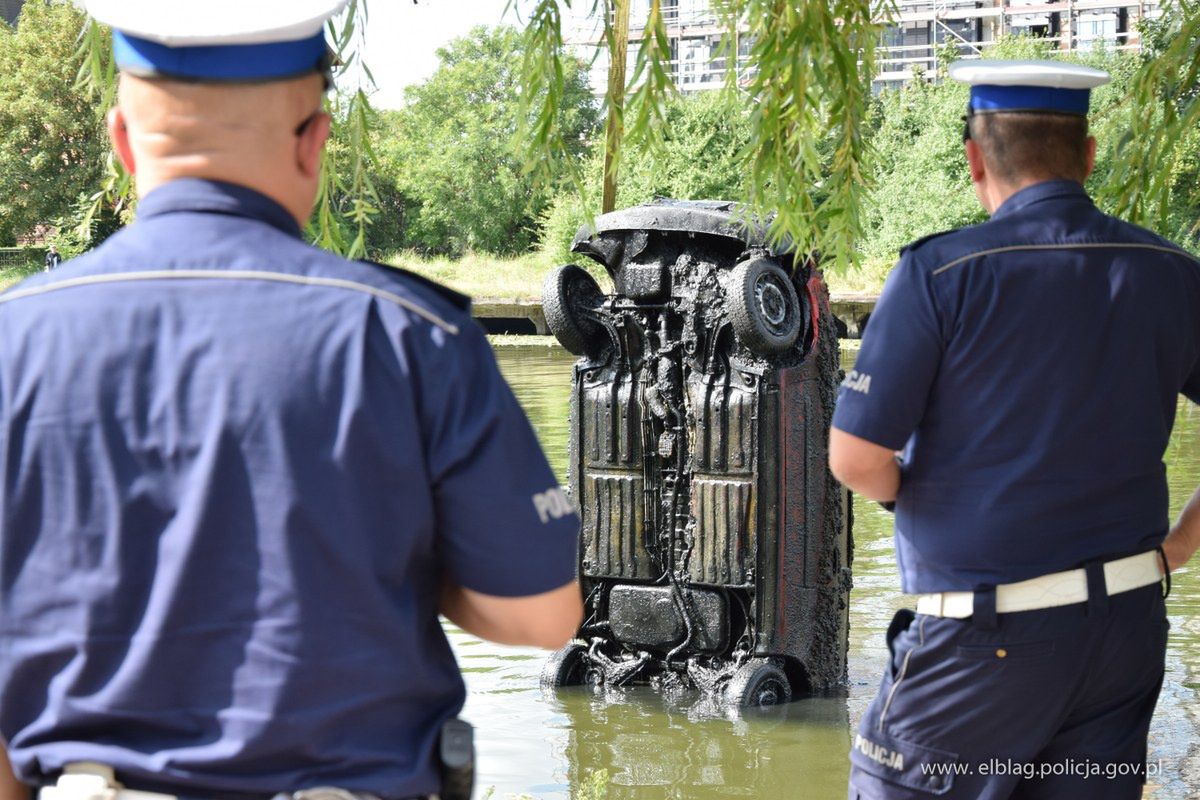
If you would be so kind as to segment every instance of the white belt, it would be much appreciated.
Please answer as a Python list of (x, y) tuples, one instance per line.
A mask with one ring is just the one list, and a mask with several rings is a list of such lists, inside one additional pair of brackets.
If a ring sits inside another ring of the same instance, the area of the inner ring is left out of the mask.
[[(1086, 602), (1088, 598), (1086, 570), (1081, 568), (1047, 575), (1015, 583), (996, 586), (996, 613), (1005, 613), (1044, 609)], [(1111, 596), (1160, 582), (1163, 578), (1158, 551), (1149, 551), (1144, 553), (1104, 563), (1103, 568), (1107, 593)], [(943, 592), (917, 596), (916, 609), (918, 613), (934, 616), (960, 619), (973, 616), (975, 592)]]
[(42, 787), (38, 793), (38, 800), (175, 800), (174, 796), (156, 793), (129, 790), (122, 787), (115, 779), (114, 771), (108, 766), (90, 762), (78, 762), (67, 765), (54, 786)]
[[(54, 786), (41, 788), (38, 793), (37, 800), (179, 800), (175, 795), (132, 790), (126, 789), (116, 781), (114, 770), (107, 765), (91, 762), (76, 762), (66, 765)], [(280, 800), (293, 800), (298, 797), (307, 800), (362, 800), (376, 796), (363, 793), (356, 793), (333, 787), (321, 787), (293, 793), (281, 793), (275, 796)], [(430, 800), (438, 800), (435, 794)]]

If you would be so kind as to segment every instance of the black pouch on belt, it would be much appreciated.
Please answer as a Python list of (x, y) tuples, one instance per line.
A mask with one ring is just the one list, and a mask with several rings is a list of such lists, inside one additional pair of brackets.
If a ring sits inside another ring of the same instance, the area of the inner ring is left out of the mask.
[(440, 795), (441, 800), (470, 800), (473, 788), (474, 776), (474, 762), (473, 727), (465, 721), (457, 718), (451, 718), (444, 723), (441, 733), (439, 748), (440, 764), (442, 784)]

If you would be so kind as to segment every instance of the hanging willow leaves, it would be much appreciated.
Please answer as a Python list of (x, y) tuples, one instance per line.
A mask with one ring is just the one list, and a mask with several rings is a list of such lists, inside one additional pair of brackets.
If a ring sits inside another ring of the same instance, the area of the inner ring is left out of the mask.
[[(777, 239), (789, 239), (800, 251), (821, 251), (836, 270), (857, 263), (856, 243), (861, 237), (869, 148), (865, 130), (875, 45), (884, 29), (866, 0), (827, 2), (784, 0), (727, 0), (722, 6), (727, 34), (749, 42), (750, 76), (745, 80), (744, 95), (750, 105), (751, 137), (743, 154), (749, 176), (747, 199), (756, 216), (775, 213), (772, 232)], [(736, 54), (736, 44), (729, 42), (725, 52)]]
[[(756, 216), (774, 215), (772, 232), (777, 239), (790, 239), (801, 249), (823, 251), (837, 269), (856, 262), (855, 244), (862, 227), (861, 214), (869, 149), (864, 134), (876, 42), (883, 29), (868, 0), (718, 0), (714, 5), (727, 29), (722, 46), (730, 87), (751, 119), (751, 140), (741, 156), (747, 180), (745, 199)], [(628, 144), (653, 150), (662, 140), (666, 118), (664, 109), (675, 90), (670, 63), (670, 44), (660, 2), (652, 0), (631, 85)], [(530, 46), (538, 50), (525, 61), (527, 83), (552, 94), (557, 74), (550, 68), (562, 44), (560, 3), (542, 0), (530, 25)], [(532, 128), (525, 140), (530, 163), (541, 161), (559, 148), (552, 127)], [(738, 86), (738, 54), (741, 42), (749, 42), (748, 78)], [(593, 10), (609, 14), (610, 1)], [(609, 86), (609, 94), (627, 88)]]
[[(366, 0), (352, 0), (342, 16), (328, 23), (328, 37), (338, 58), (333, 80), (338, 91), (325, 101), (332, 118), (331, 140), (322, 163), (322, 177), (314, 215), (308, 226), (308, 237), (317, 245), (352, 258), (364, 257), (366, 250), (366, 233), (372, 219), (378, 212), (378, 196), (370, 175), (375, 158), (369, 133), (376, 122), (376, 114), (370, 104), (368, 90), (375, 87), (373, 75), (361, 59), (366, 28), (369, 18)], [(358, 84), (352, 87), (347, 85), (352, 78)]]
[[(81, 64), (76, 79), (76, 89), (91, 101), (101, 115), (115, 104), (117, 86), (115, 61), (113, 57), (110, 33), (89, 17), (80, 32), (76, 57)], [(107, 209), (118, 216), (127, 207), (132, 188), (132, 179), (111, 151), (106, 154), (102, 182), (80, 207), (75, 227), (75, 238), (82, 242), (89, 242), (95, 222)]]
[[(521, 99), (521, 125), (514, 139), (514, 146), (522, 155), (526, 170), (543, 183), (567, 182), (583, 196), (583, 182), (577, 164), (565, 139), (561, 111), (565, 85), (564, 61), (568, 47), (563, 34), (563, 16), (575, 9), (586, 8), (586, 17), (602, 21), (602, 43), (612, 65), (616, 56), (622, 64), (627, 43), (614, 29), (617, 0), (537, 0), (530, 10), (525, 28), (525, 54), (521, 68), (526, 89)], [(632, 78), (626, 80), (623, 70), (613, 70), (602, 111), (609, 119), (606, 151), (608, 167), (614, 178), (625, 142), (654, 151), (662, 146), (666, 104), (676, 92), (670, 66), (671, 52), (661, 0), (651, 0), (650, 14), (644, 27)], [(516, 8), (516, 0), (510, 0), (506, 13)], [(630, 97), (629, 86), (635, 87)], [(627, 130), (626, 119), (632, 120)]]
[(634, 73), (628, 83), (632, 89), (628, 104), (627, 140), (630, 146), (640, 146), (651, 152), (661, 149), (665, 133), (667, 103), (675, 99), (677, 92), (671, 68), (671, 46), (661, 0), (652, 0), (640, 44)]
[[(536, 0), (528, 18), (521, 71), (524, 78), (524, 90), (521, 96), (518, 115), (519, 123), (513, 141), (513, 148), (521, 153), (525, 171), (540, 184), (547, 185), (565, 178), (582, 194), (582, 179), (566, 141), (564, 123), (560, 110), (564, 104), (566, 89), (566, 45), (563, 34), (562, 13), (559, 0)], [(592, 0), (591, 15), (595, 15), (606, 0)], [(605, 40), (612, 41), (610, 27), (605, 15)], [(505, 15), (516, 8), (516, 0), (509, 0)], [(570, 12), (572, 0), (563, 0), (562, 7)]]
[[(1118, 215), (1140, 224), (1167, 231), (1171, 197), (1186, 142), (1200, 127), (1200, 2), (1177, 2), (1166, 5), (1163, 27), (1154, 38), (1161, 43), (1161, 51), (1148, 55), (1134, 82), (1127, 106), (1127, 129), (1115, 145), (1112, 170), (1101, 192), (1101, 197)], [(1189, 221), (1188, 230), (1179, 232), (1194, 237), (1200, 232), (1200, 218)]]

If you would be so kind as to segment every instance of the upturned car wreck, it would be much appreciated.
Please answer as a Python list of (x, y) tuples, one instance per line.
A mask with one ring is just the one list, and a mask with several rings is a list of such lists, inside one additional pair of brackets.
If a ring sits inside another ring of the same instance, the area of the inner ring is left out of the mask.
[(586, 598), (585, 620), (575, 641), (552, 656), (543, 669), (543, 685), (617, 685), (646, 682), (689, 685), (737, 706), (782, 704), (798, 692), (833, 688), (845, 681), (852, 540), (849, 497), (827, 471), (829, 421), (840, 374), (837, 334), (816, 260), (770, 244), (762, 227), (744, 222), (738, 207), (730, 203), (660, 201), (603, 216), (576, 237), (573, 250), (603, 265), (615, 288), (607, 295), (585, 269), (564, 265), (546, 278), (543, 301), (548, 324), (563, 346), (578, 356), (572, 384), (569, 487), (583, 517), (579, 571)]

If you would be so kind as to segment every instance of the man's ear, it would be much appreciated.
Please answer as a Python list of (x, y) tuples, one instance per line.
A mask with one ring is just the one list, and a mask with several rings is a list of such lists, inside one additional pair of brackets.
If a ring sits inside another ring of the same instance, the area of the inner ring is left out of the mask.
[(125, 115), (119, 106), (111, 109), (108, 113), (106, 119), (108, 133), (115, 152), (125, 170), (131, 175), (136, 175), (136, 161), (131, 144)]
[(305, 126), (297, 138), (296, 153), (297, 166), (305, 177), (314, 179), (319, 176), (324, 146), (330, 135), (332, 119), (329, 114), (323, 112), (314, 116), (311, 122)]
[(982, 151), (977, 142), (973, 139), (968, 139), (965, 143), (966, 156), (972, 182), (978, 184), (986, 177), (986, 167)]
[(1089, 136), (1087, 142), (1086, 167), (1085, 178), (1090, 177), (1094, 169), (1097, 147), (1097, 141), (1094, 136)]

